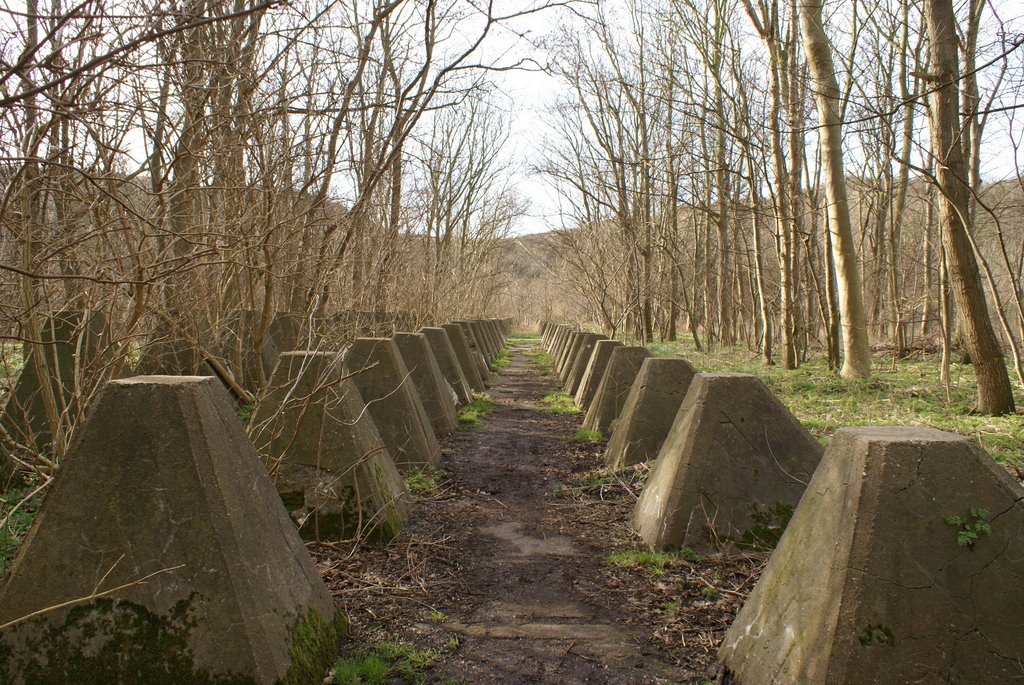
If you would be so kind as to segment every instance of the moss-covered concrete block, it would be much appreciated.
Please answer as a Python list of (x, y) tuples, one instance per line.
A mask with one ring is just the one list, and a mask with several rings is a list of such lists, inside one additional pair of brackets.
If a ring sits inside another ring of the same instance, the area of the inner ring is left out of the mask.
[(571, 396), (575, 396), (579, 388), (597, 343), (608, 337), (602, 334), (585, 334), (572, 363), (566, 367), (564, 387), (566, 393)]
[(480, 373), (479, 367), (462, 326), (455, 323), (449, 323), (441, 326), (447, 333), (451, 344), (455, 352), (458, 363), (472, 391), (482, 392), (486, 389), (483, 378)]
[(280, 355), (267, 392), (260, 398), (249, 421), (250, 435), (288, 510), (304, 539), (333, 542), (360, 536), (388, 540), (396, 537), (404, 526), (409, 505), (403, 481), (352, 379), (343, 378), (340, 354), (292, 351)]
[(598, 340), (595, 345), (587, 364), (574, 397), (575, 404), (579, 409), (588, 410), (603, 378), (608, 363), (615, 348), (623, 346), (621, 342), (616, 340)]
[(456, 395), (460, 404), (467, 404), (472, 402), (472, 389), (469, 384), (458, 360), (447, 331), (443, 328), (437, 327), (423, 327), (418, 330), (426, 339), (429, 344), (442, 375)]
[(820, 685), (839, 683), (855, 685), (1014, 683), (1022, 678), (1021, 658), (1024, 653), (1024, 613), (1020, 612), (1024, 567), (1024, 490), (971, 439), (931, 429), (883, 427), (838, 430), (769, 563), (723, 641), (719, 655), (739, 684)]
[(436, 436), (443, 436), (452, 433), (458, 426), (459, 419), (456, 409), (457, 399), (454, 392), (445, 380), (429, 344), (423, 334), (398, 332), (392, 337), (409, 372)]
[(611, 433), (612, 423), (616, 420), (624, 407), (626, 399), (643, 362), (651, 353), (643, 346), (621, 346), (613, 349), (592, 402), (588, 409), (582, 426), (584, 430), (599, 432), (608, 437)]
[(696, 372), (692, 365), (684, 359), (651, 357), (644, 360), (626, 399), (623, 410), (613, 425), (611, 437), (608, 442), (604, 457), (607, 466), (617, 469), (656, 458), (673, 425), (677, 414)]
[(633, 524), (647, 544), (656, 549), (688, 547), (705, 553), (740, 546), (767, 548), (773, 547), (788, 520), (787, 512), (796, 506), (821, 458), (823, 448), (759, 379), (752, 375), (729, 373), (700, 373), (695, 375), (633, 512)]
[(389, 338), (357, 338), (346, 352), (344, 360), (347, 371), (353, 374), (352, 378), (396, 465), (403, 471), (417, 470), (429, 465), (439, 465), (441, 457), (440, 446), (407, 368), (393, 340)]
[(108, 383), (93, 406), (31, 527), (0, 597), (0, 679), (10, 685), (183, 683), (315, 685), (336, 655), (345, 624), (276, 493), (222, 386), (213, 378), (144, 376)]

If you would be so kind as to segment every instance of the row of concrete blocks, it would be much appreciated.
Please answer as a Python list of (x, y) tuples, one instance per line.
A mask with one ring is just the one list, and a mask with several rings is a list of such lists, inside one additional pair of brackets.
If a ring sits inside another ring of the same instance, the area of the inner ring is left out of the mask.
[[(456, 393), (448, 379), (481, 371), (467, 340), (472, 337), (483, 360), (497, 357), (509, 332), (508, 320), (477, 320), (383, 338), (358, 338), (344, 356), (296, 351), (283, 354), (275, 370), (273, 387), (259, 402), (250, 421), (257, 448), (236, 413), (237, 404), (216, 378), (197, 376), (141, 376), (107, 382), (92, 405), (48, 491), (0, 593), (0, 682), (15, 685), (42, 683), (237, 683), (314, 685), (320, 683), (348, 626), (344, 612), (336, 606), (300, 536), (300, 531), (337, 539), (354, 523), (366, 530), (396, 532), (404, 518), (405, 492), (394, 460), (411, 469), (437, 460), (433, 448), (414, 447), (413, 432), (426, 433), (437, 444), (416, 379), (424, 367), (443, 379), (441, 399), (454, 407)], [(443, 372), (440, 357), (455, 371)]]
[[(613, 347), (591, 409), (606, 391), (614, 394), (610, 421), (588, 412), (584, 426), (603, 427), (610, 435), (604, 458), (610, 468), (656, 459), (630, 521), (645, 542), (657, 550), (690, 548), (707, 553), (748, 548), (775, 549), (760, 579), (719, 647), (725, 682), (797, 684), (1009, 683), (1024, 677), (1024, 618), (1019, 610), (1024, 576), (1024, 489), (970, 438), (928, 428), (868, 427), (839, 429), (825, 451), (758, 378), (745, 374), (697, 373), (685, 359), (650, 359), (644, 351), (599, 340), (584, 365), (597, 364), (597, 346)], [(566, 369), (573, 345), (582, 350), (593, 336), (553, 324), (544, 327), (542, 339), (559, 369)]]

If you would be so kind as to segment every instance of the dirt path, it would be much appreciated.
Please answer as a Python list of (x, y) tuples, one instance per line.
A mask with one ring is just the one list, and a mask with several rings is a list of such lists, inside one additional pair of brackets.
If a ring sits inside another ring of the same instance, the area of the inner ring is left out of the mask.
[(600, 467), (600, 447), (569, 442), (582, 421), (580, 416), (540, 411), (540, 399), (556, 385), (519, 348), (512, 349), (512, 364), (496, 377), (489, 391), (497, 405), (483, 427), (460, 433), (446, 447), (447, 480), (443, 491), (419, 503), (407, 533), (387, 548), (361, 550), (348, 559), (322, 560), (337, 595), (348, 607), (356, 639), (396, 639), (434, 647), (441, 656), (423, 675), (427, 682), (505, 683), (705, 683), (713, 673), (713, 643), (738, 603), (703, 602), (708, 610), (686, 646), (689, 618), (678, 635), (664, 634), (665, 627), (679, 623), (679, 615), (663, 616), (662, 607), (699, 602), (704, 582), (681, 561), (670, 573), (611, 569), (608, 554), (634, 544), (625, 522), (634, 495), (627, 482), (585, 489), (587, 496), (572, 497), (583, 473)]

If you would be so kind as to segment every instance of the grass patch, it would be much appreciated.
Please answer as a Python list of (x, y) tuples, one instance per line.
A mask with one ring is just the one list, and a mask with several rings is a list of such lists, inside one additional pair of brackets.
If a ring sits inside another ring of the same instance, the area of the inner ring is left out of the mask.
[(332, 684), (337, 685), (384, 685), (393, 679), (398, 679), (404, 683), (416, 683), (423, 682), (423, 672), (444, 656), (441, 651), (433, 649), (421, 650), (395, 642), (386, 641), (378, 643), (351, 655), (342, 657), (336, 662)]
[(507, 345), (526, 345), (524, 344), (540, 345), (541, 339), (537, 336), (522, 335), (520, 336), (513, 336), (507, 339)]
[(459, 415), (460, 425), (465, 428), (477, 428), (483, 426), (483, 419), (490, 415), (495, 409), (495, 403), (492, 397), (486, 393), (473, 393), (473, 401), (461, 408)]
[(499, 373), (511, 364), (511, 359), (510, 354), (507, 348), (502, 348), (490, 366), (491, 370), (496, 373)]
[(584, 429), (579, 429), (574, 435), (569, 438), (569, 442), (580, 443), (597, 443), (602, 442), (606, 439), (600, 431), (592, 431)]
[(440, 482), (448, 475), (444, 470), (433, 466), (427, 466), (420, 470), (411, 474), (404, 479), (406, 488), (410, 493), (422, 495), (425, 494), (433, 494), (438, 492)]
[(540, 405), (540, 410), (554, 413), (575, 414), (580, 413), (580, 409), (574, 405), (574, 398), (562, 391), (550, 391), (542, 399)]
[[(1024, 422), (1019, 414), (1000, 417), (983, 416), (972, 413), (976, 403), (976, 384), (973, 366), (956, 364), (951, 366), (949, 396), (940, 380), (939, 355), (919, 353), (894, 363), (891, 357), (874, 356), (872, 376), (866, 379), (845, 379), (827, 368), (827, 360), (820, 358), (811, 359), (795, 370), (763, 366), (757, 353), (742, 349), (726, 349), (710, 352), (696, 352), (689, 341), (647, 345), (656, 356), (684, 356), (700, 371), (727, 371), (749, 373), (759, 377), (818, 439), (826, 444), (837, 428), (862, 425), (926, 426), (973, 437), (1000, 463), (1024, 470)], [(1017, 407), (1024, 406), (1024, 394), (1015, 382), (1015, 373), (1011, 371)]]
[(554, 362), (551, 356), (540, 347), (535, 347), (524, 352), (531, 364), (537, 367), (543, 376), (553, 375)]
[(700, 563), (701, 557), (688, 548), (684, 548), (678, 552), (657, 552), (645, 549), (641, 550), (629, 550), (611, 554), (607, 559), (608, 563), (619, 568), (637, 568), (645, 570), (655, 575), (662, 575), (667, 567), (682, 560), (692, 563)]
[(0, 578), (6, 576), (30, 526), (35, 517), (43, 498), (42, 491), (29, 498), (38, 485), (27, 485), (13, 488), (0, 497), (0, 530)]

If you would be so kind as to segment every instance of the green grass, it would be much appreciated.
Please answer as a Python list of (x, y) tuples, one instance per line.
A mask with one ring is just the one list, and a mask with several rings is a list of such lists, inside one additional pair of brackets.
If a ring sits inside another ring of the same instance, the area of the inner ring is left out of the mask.
[(600, 431), (592, 431), (583, 429), (579, 429), (574, 435), (569, 438), (569, 442), (582, 443), (597, 443), (602, 442), (606, 439)]
[(495, 409), (495, 403), (492, 397), (486, 393), (474, 393), (474, 397), (473, 401), (461, 408), (459, 415), (460, 425), (464, 428), (477, 428), (483, 426), (483, 419), (490, 415)]
[(427, 466), (420, 470), (405, 477), (405, 484), (406, 488), (410, 493), (423, 495), (436, 493), (439, 488), (439, 484), (448, 474), (442, 469), (431, 466)]
[[(23, 501), (36, 489), (36, 485), (14, 487), (0, 498), (0, 522), (7, 521), (4, 525), (0, 526), (0, 578), (4, 577), (9, 571), (14, 558), (42, 502), (43, 494), (39, 493), (27, 500)], [(13, 514), (10, 512), (17, 507)]]
[(511, 358), (508, 349), (504, 348), (499, 351), (499, 352), (490, 366), (491, 370), (496, 373), (499, 373), (511, 364)]
[[(954, 364), (950, 370), (950, 393), (948, 398), (939, 376), (939, 356), (919, 354), (897, 362), (894, 370), (891, 357), (875, 357), (871, 377), (864, 379), (845, 379), (827, 368), (827, 361), (820, 358), (811, 359), (796, 370), (762, 366), (758, 354), (744, 350), (723, 350), (710, 353), (693, 351), (690, 341), (647, 345), (653, 354), (660, 356), (684, 356), (700, 371), (726, 371), (748, 373), (758, 376), (817, 438), (826, 443), (837, 429), (848, 426), (877, 425), (927, 426), (975, 438), (998, 462), (1024, 469), (1024, 424), (1020, 414), (1001, 417), (991, 417), (972, 413), (976, 403), (976, 387), (973, 366)], [(1015, 386), (1016, 406), (1024, 408), (1024, 393)]]
[(546, 376), (553, 375), (553, 370), (554, 362), (551, 356), (540, 347), (525, 350), (524, 354), (528, 357), (531, 364), (539, 368), (540, 374)]
[(542, 399), (540, 405), (541, 410), (553, 413), (574, 414), (580, 413), (580, 409), (575, 406), (573, 397), (562, 391), (550, 391)]
[(614, 553), (608, 556), (607, 560), (609, 564), (621, 568), (638, 568), (643, 569), (655, 575), (663, 575), (667, 566), (683, 560), (693, 563), (700, 563), (701, 557), (688, 548), (684, 548), (678, 552), (657, 552), (646, 549), (637, 549)]
[(434, 664), (445, 655), (440, 651), (433, 649), (421, 650), (396, 642), (385, 641), (370, 646), (351, 655), (340, 657), (336, 664), (332, 681), (335, 685), (380, 685), (397, 680), (403, 683), (423, 683), (423, 671)]

